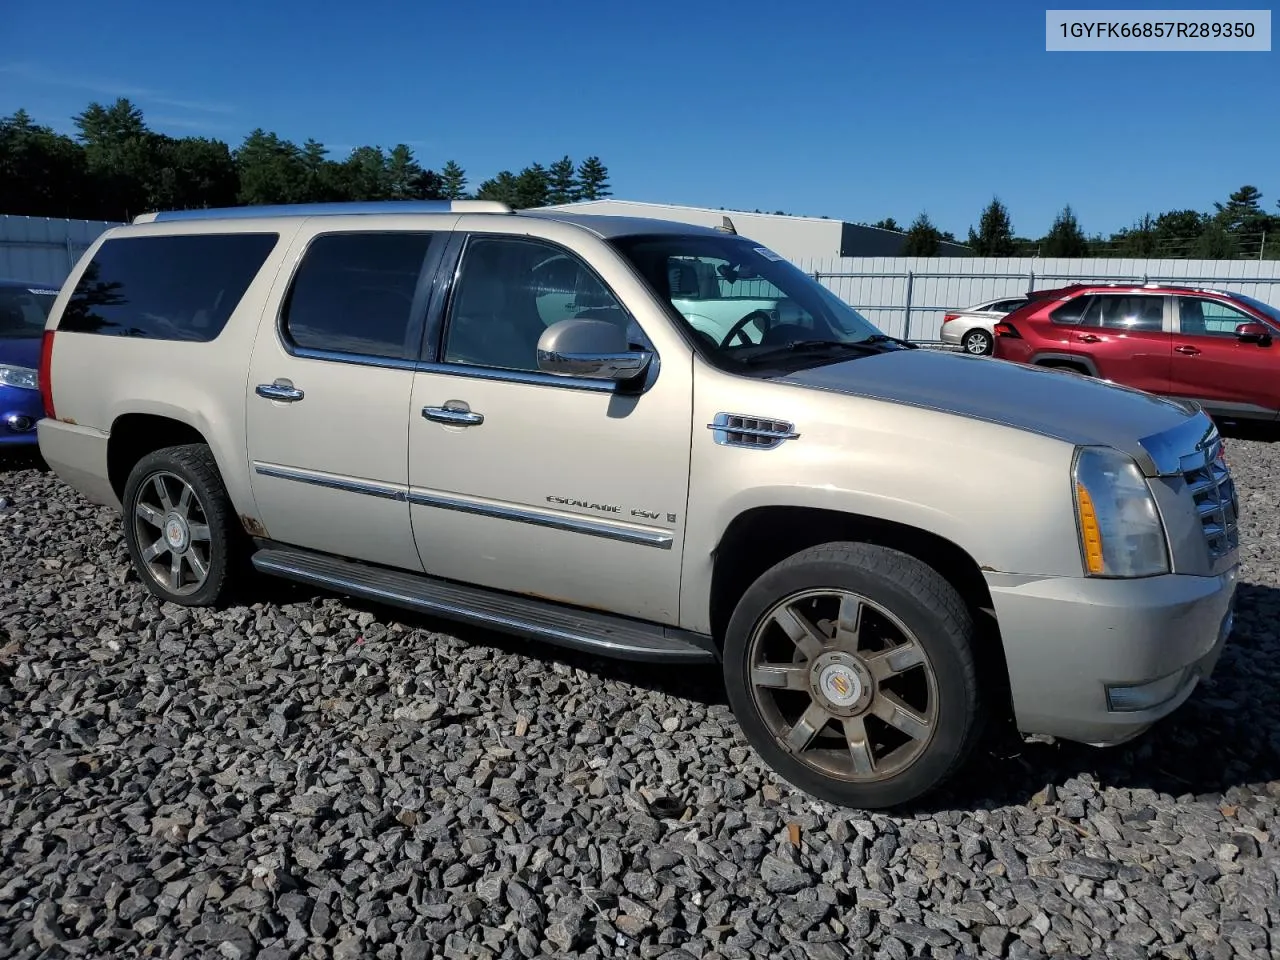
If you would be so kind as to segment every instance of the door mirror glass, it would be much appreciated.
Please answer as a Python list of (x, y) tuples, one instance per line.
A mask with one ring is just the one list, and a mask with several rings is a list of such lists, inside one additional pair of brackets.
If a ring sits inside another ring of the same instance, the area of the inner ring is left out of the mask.
[(629, 381), (642, 374), (653, 358), (651, 352), (631, 349), (625, 328), (609, 321), (590, 319), (566, 319), (552, 324), (540, 335), (537, 346), (538, 369), (543, 372), (565, 376), (618, 381)]
[(1235, 329), (1236, 336), (1241, 342), (1264, 344), (1270, 342), (1271, 336), (1269, 329), (1263, 324), (1258, 322), (1246, 322), (1237, 325)]

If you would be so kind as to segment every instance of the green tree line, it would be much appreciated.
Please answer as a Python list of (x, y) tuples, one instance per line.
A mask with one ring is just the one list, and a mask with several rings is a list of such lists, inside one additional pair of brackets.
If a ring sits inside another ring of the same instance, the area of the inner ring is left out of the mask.
[(73, 118), (76, 135), (69, 137), (37, 123), (24, 109), (0, 120), (0, 213), (66, 218), (123, 221), (148, 210), (198, 208), (253, 204), (396, 199), (489, 199), (522, 209), (611, 196), (608, 169), (596, 155), (577, 162), (567, 155), (546, 165), (535, 162), (516, 172), (506, 169), (470, 189), (466, 170), (452, 159), (436, 170), (421, 166), (408, 145), (356, 147), (343, 160), (331, 159), (325, 146), (312, 138), (300, 145), (258, 127), (235, 148), (220, 140), (195, 136), (175, 138), (149, 128), (139, 107), (122, 97), (109, 105), (94, 102)]
[[(1007, 207), (995, 196), (982, 212), (977, 227), (970, 226), (966, 244), (979, 256), (1002, 257), (1066, 257), (1202, 259), (1280, 259), (1280, 215), (1268, 213), (1262, 204), (1263, 195), (1254, 185), (1245, 185), (1230, 194), (1225, 202), (1215, 202), (1212, 211), (1177, 209), (1154, 215), (1146, 213), (1132, 225), (1104, 237), (1101, 233), (1087, 235), (1069, 204), (1057, 214), (1048, 232), (1037, 239), (1016, 235)], [(907, 229), (903, 256), (934, 256), (942, 239), (955, 240), (950, 234), (939, 233), (924, 212)], [(902, 230), (891, 217), (872, 226)]]

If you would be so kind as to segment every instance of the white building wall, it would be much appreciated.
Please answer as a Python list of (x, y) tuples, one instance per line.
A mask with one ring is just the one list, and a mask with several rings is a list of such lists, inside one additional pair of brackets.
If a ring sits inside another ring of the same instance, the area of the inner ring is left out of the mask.
[(838, 257), (841, 249), (843, 221), (808, 217), (796, 217), (620, 200), (606, 199), (539, 208), (584, 214), (640, 217), (668, 220), (709, 227), (720, 227), (725, 216), (730, 217), (738, 233), (762, 244), (786, 259), (796, 261)]

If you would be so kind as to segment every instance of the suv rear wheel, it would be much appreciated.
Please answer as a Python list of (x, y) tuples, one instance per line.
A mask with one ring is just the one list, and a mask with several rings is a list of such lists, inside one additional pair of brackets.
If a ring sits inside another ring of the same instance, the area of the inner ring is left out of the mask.
[(730, 704), (750, 743), (782, 777), (817, 797), (845, 806), (869, 809), (897, 806), (938, 787), (965, 761), (979, 735), (979, 691), (971, 645), (976, 627), (959, 593), (931, 567), (900, 551), (861, 543), (834, 543), (803, 550), (766, 571), (745, 593), (731, 617), (725, 641), (724, 668)]
[(142, 457), (130, 472), (123, 495), (125, 540), (133, 563), (146, 589), (163, 600), (188, 606), (214, 605), (226, 595), (239, 565), (244, 536), (233, 522), (234, 512), (211, 451), (203, 443), (165, 447)]

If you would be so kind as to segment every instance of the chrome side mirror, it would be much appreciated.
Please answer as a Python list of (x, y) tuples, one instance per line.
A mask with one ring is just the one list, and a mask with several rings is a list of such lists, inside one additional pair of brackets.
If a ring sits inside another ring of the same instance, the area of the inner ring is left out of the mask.
[(645, 372), (653, 358), (652, 352), (631, 350), (625, 330), (612, 322), (590, 319), (566, 319), (548, 326), (539, 338), (537, 346), (537, 362), (539, 371), (564, 376), (617, 381), (632, 380)]

